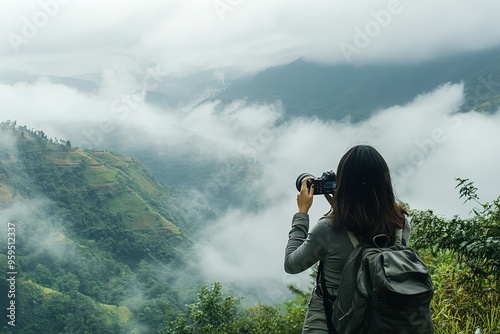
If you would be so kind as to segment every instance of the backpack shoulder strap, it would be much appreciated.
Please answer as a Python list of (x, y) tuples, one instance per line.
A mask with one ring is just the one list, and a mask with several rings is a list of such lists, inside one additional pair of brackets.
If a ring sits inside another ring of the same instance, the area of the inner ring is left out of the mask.
[(356, 247), (359, 243), (359, 242), (355, 235), (351, 231), (347, 230), (346, 231), (347, 233), (352, 245), (353, 245), (353, 248), (357, 248)]
[(401, 246), (403, 244), (402, 241), (403, 240), (402, 235), (402, 231), (404, 231), (400, 228), (398, 228), (397, 230), (396, 228), (395, 237), (395, 245), (397, 245)]
[(331, 301), (331, 297), (328, 292), (324, 275), (324, 262), (320, 261), (319, 263), (317, 277), (316, 279), (317, 283), (317, 288), (321, 288), (324, 309), (328, 331), (328, 334), (337, 334), (332, 322), (332, 318), (333, 310)]

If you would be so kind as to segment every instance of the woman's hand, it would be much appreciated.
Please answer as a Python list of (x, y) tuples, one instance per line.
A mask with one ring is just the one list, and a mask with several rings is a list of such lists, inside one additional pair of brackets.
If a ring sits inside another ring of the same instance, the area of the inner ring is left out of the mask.
[(307, 188), (307, 184), (306, 183), (308, 179), (309, 178), (303, 178), (302, 183), (301, 189), (297, 197), (297, 203), (299, 211), (299, 212), (304, 213), (308, 213), (308, 211), (312, 205), (314, 192), (314, 185), (311, 185), (310, 189)]

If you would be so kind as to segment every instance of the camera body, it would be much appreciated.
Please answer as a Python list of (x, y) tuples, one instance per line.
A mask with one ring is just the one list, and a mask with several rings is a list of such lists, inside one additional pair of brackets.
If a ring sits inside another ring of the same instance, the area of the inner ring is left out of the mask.
[(311, 185), (314, 185), (314, 195), (329, 194), (334, 194), (336, 187), (336, 177), (335, 173), (331, 170), (323, 172), (322, 177), (315, 177), (308, 173), (303, 173), (299, 175), (296, 181), (296, 187), (299, 192), (304, 178), (308, 178), (306, 184), (308, 189), (310, 189)]

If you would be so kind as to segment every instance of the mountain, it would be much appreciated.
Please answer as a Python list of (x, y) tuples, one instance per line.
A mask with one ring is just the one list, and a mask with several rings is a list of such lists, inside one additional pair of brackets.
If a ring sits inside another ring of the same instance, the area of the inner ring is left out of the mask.
[(485, 63), (483, 68), (472, 75), (465, 83), (465, 102), (463, 106), (462, 111), (473, 109), (485, 112), (496, 112), (500, 107), (500, 56), (495, 58), (490, 62)]
[[(11, 227), (15, 242), (14, 265), (17, 274), (15, 283), (16, 299), (16, 333), (69, 333), (73, 329), (91, 333), (153, 332), (163, 324), (167, 314), (181, 308), (185, 301), (195, 296), (189, 294), (197, 288), (196, 277), (183, 271), (185, 266), (183, 257), (193, 245), (189, 227), (176, 205), (176, 192), (156, 180), (138, 160), (105, 151), (85, 151), (71, 146), (70, 141), (49, 139), (41, 130), (31, 130), (10, 121), (0, 124), (0, 219)], [(4, 252), (0, 256), (1, 268), (7, 268), (8, 259)], [(1, 333), (8, 333), (5, 315), (0, 322)], [(1, 234), (0, 247), (7, 249), (7, 235)], [(0, 291), (9, 291), (8, 281), (1, 280)], [(2, 297), (0, 308), (7, 309), (8, 301)]]
[(382, 64), (357, 66), (351, 65), (330, 65), (314, 63), (299, 59), (289, 64), (270, 68), (251, 76), (232, 81), (226, 88), (210, 99), (219, 99), (226, 104), (236, 99), (245, 99), (251, 102), (273, 102), (277, 100), (282, 102), (286, 111), (285, 117), (304, 116), (316, 116), (322, 119), (340, 119), (350, 116), (352, 121), (359, 121), (368, 117), (373, 111), (410, 101), (417, 95), (434, 89), (439, 85), (449, 82), (464, 82), (466, 94), (466, 107), (484, 111), (493, 111), (500, 106), (500, 48), (468, 53), (440, 58), (417, 64)]

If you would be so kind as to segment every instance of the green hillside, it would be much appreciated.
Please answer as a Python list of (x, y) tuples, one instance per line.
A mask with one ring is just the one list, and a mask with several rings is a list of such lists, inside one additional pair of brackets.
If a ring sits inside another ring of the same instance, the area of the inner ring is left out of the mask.
[[(17, 318), (19, 326), (15, 333), (65, 333), (74, 328), (90, 333), (152, 332), (162, 324), (167, 314), (176, 310), (194, 295), (195, 277), (183, 278), (184, 255), (193, 244), (187, 233), (187, 225), (175, 205), (176, 194), (168, 187), (155, 180), (142, 164), (134, 159), (104, 151), (84, 151), (71, 145), (69, 141), (49, 139), (42, 131), (30, 130), (13, 122), (5, 122), (0, 125), (0, 134), (4, 140), (0, 147), (0, 213), (3, 222), (10, 222), (16, 226), (16, 245), (17, 285), (19, 293)], [(0, 266), (7, 269), (7, 257), (1, 253)], [(7, 291), (7, 281), (1, 280), (0, 291)], [(7, 238), (1, 238), (0, 247), (5, 250)], [(8, 302), (1, 299), (0, 308), (5, 309)], [(0, 329), (8, 324), (2, 317)], [(8, 333), (6, 326), (0, 333)]]

